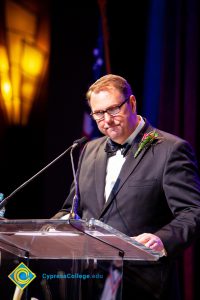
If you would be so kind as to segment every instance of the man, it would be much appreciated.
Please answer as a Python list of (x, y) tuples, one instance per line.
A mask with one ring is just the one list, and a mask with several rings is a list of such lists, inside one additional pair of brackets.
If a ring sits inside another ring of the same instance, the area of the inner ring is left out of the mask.
[[(122, 77), (110, 74), (99, 78), (89, 89), (87, 93), (88, 102), (91, 109), (91, 115), (97, 123), (98, 128), (104, 136), (86, 144), (82, 152), (79, 163), (78, 172), (79, 198), (78, 213), (82, 219), (96, 218), (126, 234), (147, 247), (160, 252), (170, 260), (191, 243), (199, 232), (200, 222), (200, 181), (194, 155), (190, 146), (185, 140), (152, 127), (147, 120), (138, 115), (136, 109), (136, 101), (129, 83)], [(74, 195), (74, 185), (62, 209), (55, 218), (64, 217), (69, 213)]]

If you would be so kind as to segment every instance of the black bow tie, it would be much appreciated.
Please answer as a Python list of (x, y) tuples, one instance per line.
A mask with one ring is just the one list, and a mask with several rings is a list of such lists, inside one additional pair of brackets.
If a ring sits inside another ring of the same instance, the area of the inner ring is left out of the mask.
[(110, 139), (108, 139), (104, 150), (106, 151), (104, 152), (107, 152), (108, 157), (114, 156), (118, 150), (121, 150), (122, 155), (125, 156), (129, 149), (130, 149), (131, 145), (128, 143), (123, 144), (119, 144), (115, 142)]

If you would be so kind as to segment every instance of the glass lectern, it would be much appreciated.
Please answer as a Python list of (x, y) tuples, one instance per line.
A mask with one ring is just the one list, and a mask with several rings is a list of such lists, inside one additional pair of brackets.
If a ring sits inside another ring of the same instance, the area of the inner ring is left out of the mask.
[(121, 299), (123, 287), (122, 280), (124, 263), (127, 262), (139, 270), (141, 266), (152, 266), (159, 263), (160, 259), (159, 253), (155, 252), (136, 242), (127, 236), (111, 227), (95, 219), (90, 219), (89, 221), (79, 220), (72, 220), (68, 221), (60, 220), (48, 220), (39, 219), (35, 220), (0, 220), (0, 299), (21, 299), (28, 300), (32, 299), (47, 300), (61, 300), (66, 299), (85, 300), (104, 300), (112, 297), (114, 299)]

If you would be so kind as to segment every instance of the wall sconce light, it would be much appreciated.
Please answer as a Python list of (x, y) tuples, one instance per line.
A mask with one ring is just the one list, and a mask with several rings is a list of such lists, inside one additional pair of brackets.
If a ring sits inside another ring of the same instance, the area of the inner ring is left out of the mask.
[(40, 90), (41, 83), (47, 70), (49, 51), (49, 35), (48, 26), (39, 23), (38, 15), (23, 5), (13, 1), (7, 0), (5, 3), (5, 26), (4, 43), (0, 42), (0, 104), (8, 122), (13, 125), (26, 125), (35, 99), (36, 99)]

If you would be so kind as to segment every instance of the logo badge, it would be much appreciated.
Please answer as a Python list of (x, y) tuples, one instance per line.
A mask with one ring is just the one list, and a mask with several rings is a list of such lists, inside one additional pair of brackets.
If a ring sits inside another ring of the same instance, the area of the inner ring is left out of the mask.
[(36, 276), (24, 263), (20, 263), (8, 276), (18, 287), (22, 290), (27, 287), (30, 283)]

